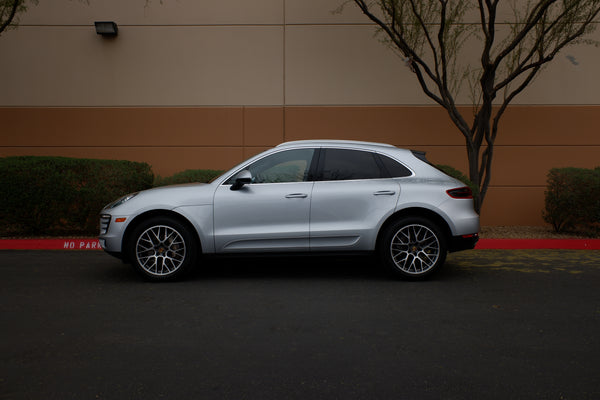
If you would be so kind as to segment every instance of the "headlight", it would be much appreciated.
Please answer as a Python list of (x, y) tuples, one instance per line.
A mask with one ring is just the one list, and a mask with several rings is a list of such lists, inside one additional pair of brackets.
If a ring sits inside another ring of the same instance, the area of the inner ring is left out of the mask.
[(136, 196), (139, 192), (135, 192), (137, 193), (132, 193), (124, 196), (111, 203), (104, 207), (104, 210), (108, 210), (114, 208), (123, 204), (131, 199)]

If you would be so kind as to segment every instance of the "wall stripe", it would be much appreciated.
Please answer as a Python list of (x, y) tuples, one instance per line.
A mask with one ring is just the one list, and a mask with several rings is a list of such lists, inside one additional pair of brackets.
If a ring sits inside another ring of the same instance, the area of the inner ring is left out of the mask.
[[(449, 122), (443, 110), (437, 107), (386, 107), (284, 107), (104, 108), (30, 108), (8, 107), (0, 108), (0, 120), (4, 121), (0, 143), (0, 156), (25, 155), (50, 155), (93, 158), (125, 159), (150, 163), (155, 173), (165, 176), (187, 169), (205, 168), (226, 169), (255, 154), (283, 141), (320, 138), (366, 140), (391, 143), (403, 147), (425, 150), (433, 163), (450, 165), (463, 171), (468, 170), (462, 137)], [(492, 182), (483, 210), (482, 221), (483, 225), (543, 225), (542, 214), (546, 176), (550, 168), (567, 166), (590, 168), (600, 165), (600, 138), (595, 127), (600, 119), (600, 106), (526, 106), (510, 108), (502, 124), (496, 148)]]

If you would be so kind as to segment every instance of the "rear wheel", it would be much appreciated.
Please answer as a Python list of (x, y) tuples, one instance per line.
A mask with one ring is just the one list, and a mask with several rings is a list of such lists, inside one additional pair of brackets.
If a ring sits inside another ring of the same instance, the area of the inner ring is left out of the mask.
[(158, 281), (171, 280), (182, 276), (196, 261), (197, 255), (196, 244), (193, 235), (187, 227), (175, 219), (168, 217), (153, 217), (137, 226), (134, 230), (129, 245), (130, 259), (136, 268), (142, 275), (151, 280)]
[(446, 240), (440, 228), (429, 220), (421, 217), (404, 217), (387, 226), (382, 234), (379, 250), (380, 257), (387, 268), (399, 277), (411, 279), (422, 279), (439, 269), (445, 261), (447, 250)]

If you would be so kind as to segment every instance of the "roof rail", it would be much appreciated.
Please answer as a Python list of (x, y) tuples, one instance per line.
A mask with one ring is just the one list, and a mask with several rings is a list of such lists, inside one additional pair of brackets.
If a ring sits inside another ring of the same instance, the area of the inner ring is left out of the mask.
[(353, 145), (351, 144), (360, 145), (376, 146), (393, 148), (396, 147), (390, 144), (383, 143), (362, 141), (346, 140), (338, 140), (330, 139), (332, 140), (324, 139), (318, 139), (316, 140), (301, 140), (285, 142), (278, 145), (277, 147), (281, 147), (291, 145), (304, 144), (311, 145), (321, 145), (325, 144), (342, 145), (344, 144)]

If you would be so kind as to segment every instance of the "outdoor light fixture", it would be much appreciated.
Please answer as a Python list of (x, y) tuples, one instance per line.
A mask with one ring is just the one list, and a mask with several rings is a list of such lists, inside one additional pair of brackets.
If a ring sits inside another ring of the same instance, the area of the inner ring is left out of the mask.
[(96, 30), (96, 33), (103, 36), (104, 37), (113, 37), (117, 35), (118, 33), (118, 28), (116, 23), (112, 21), (98, 21), (94, 22)]

